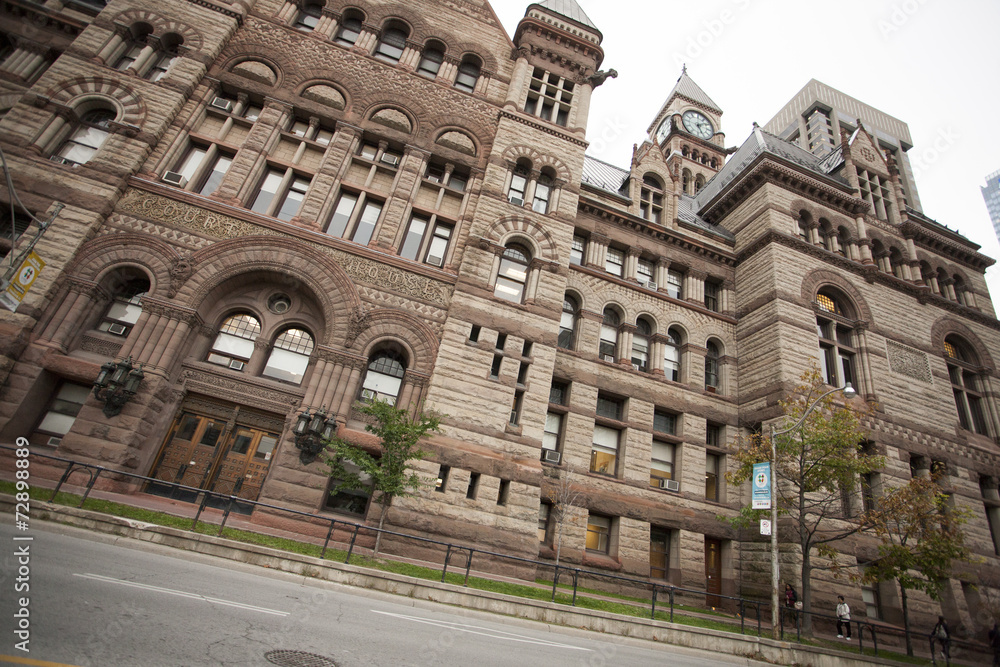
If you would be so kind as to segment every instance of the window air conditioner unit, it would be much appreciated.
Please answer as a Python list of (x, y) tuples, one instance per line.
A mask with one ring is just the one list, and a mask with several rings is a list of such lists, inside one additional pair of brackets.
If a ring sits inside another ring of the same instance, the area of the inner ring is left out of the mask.
[(510, 418), (509, 423), (513, 425), (517, 425), (518, 421), (518, 413), (516, 410), (512, 410), (510, 416)]
[(233, 103), (232, 101), (222, 97), (214, 97), (210, 104), (211, 107), (227, 112), (231, 112), (233, 108)]
[(632, 366), (633, 370), (638, 371), (640, 370), (640, 365), (635, 363), (632, 363)]
[(516, 206), (523, 206), (525, 201), (521, 198), (511, 196), (513, 197), (509, 197), (509, 202)]
[(658, 285), (656, 282), (652, 281), (646, 281), (645, 285), (644, 286), (648, 289), (652, 290), (653, 291), (657, 291), (658, 289)]
[(379, 161), (394, 167), (399, 165), (400, 159), (398, 156), (384, 153)]
[(245, 362), (236, 359), (232, 359), (229, 363), (229, 368), (234, 370), (241, 371), (245, 368)]
[(713, 386), (706, 386), (706, 391), (709, 393), (717, 393), (717, 387)]
[(168, 171), (163, 174), (161, 181), (183, 188), (188, 183), (188, 179), (178, 172)]
[(442, 266), (443, 262), (443, 258), (434, 256), (428, 256), (426, 262), (431, 265), (438, 267)]
[(604, 361), (614, 363), (615, 360), (613, 355), (602, 355), (602, 358)]
[(561, 452), (555, 450), (549, 449), (543, 449), (541, 457), (542, 461), (547, 463), (560, 464), (561, 462)]
[(369, 389), (363, 389), (361, 393), (361, 399), (364, 401), (374, 401), (377, 397), (377, 392), (373, 390)]
[(659, 484), (660, 488), (670, 491), (677, 492), (679, 491), (679, 482), (675, 480), (669, 479), (661, 479)]
[(53, 155), (50, 157), (50, 161), (60, 164), (75, 165), (76, 163), (64, 157), (57, 155)]
[(116, 335), (125, 335), (127, 331), (127, 327), (124, 325), (119, 323), (115, 323), (110, 325), (108, 329), (109, 333)]
[(46, 444), (53, 447), (58, 446), (61, 442), (61, 437), (55, 436), (50, 436)]

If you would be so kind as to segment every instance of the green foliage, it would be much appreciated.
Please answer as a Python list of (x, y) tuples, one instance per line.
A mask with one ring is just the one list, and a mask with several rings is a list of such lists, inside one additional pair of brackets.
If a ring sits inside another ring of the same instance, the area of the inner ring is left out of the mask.
[[(327, 444), (325, 461), (329, 468), (328, 475), (339, 481), (331, 491), (335, 495), (340, 489), (354, 490), (371, 489), (376, 495), (375, 499), (385, 511), (391, 506), (394, 498), (413, 495), (421, 486), (421, 479), (409, 467), (410, 462), (424, 458), (427, 453), (419, 448), (419, 441), (429, 432), (439, 430), (440, 417), (433, 415), (420, 414), (413, 418), (405, 411), (378, 400), (358, 405), (358, 411), (372, 418), (365, 428), (379, 439), (381, 450), (380, 455), (375, 455), (357, 444), (335, 436)], [(358, 469), (347, 467), (350, 462)]]
[(863, 577), (864, 581), (895, 580), (905, 589), (921, 591), (934, 599), (938, 598), (945, 582), (950, 578), (955, 561), (974, 562), (975, 558), (965, 543), (964, 534), (961, 528), (971, 516), (967, 509), (952, 507), (950, 496), (942, 490), (936, 480), (929, 477), (916, 477), (906, 485), (892, 489), (879, 499), (879, 508), (873, 513), (874, 532), (880, 539), (878, 559), (867, 568)]
[[(867, 512), (861, 510), (852, 516), (844, 516), (844, 497), (855, 498), (861, 477), (881, 469), (885, 463), (884, 457), (873, 454), (864, 447), (866, 436), (862, 421), (870, 408), (855, 400), (845, 400), (842, 394), (825, 385), (816, 368), (803, 374), (802, 383), (789, 398), (780, 403), (785, 419), (775, 429), (776, 470), (774, 480), (779, 514), (790, 520), (795, 536), (780, 532), (777, 539), (796, 542), (802, 554), (800, 578), (801, 598), (807, 611), (811, 604), (812, 556), (814, 552), (829, 560), (825, 568), (838, 569), (836, 543), (855, 533), (870, 528), (871, 522)], [(772, 460), (772, 442), (766, 434), (760, 433), (737, 439), (732, 448), (732, 459), (737, 465), (726, 477), (731, 483), (739, 484), (751, 479), (754, 464)], [(767, 516), (769, 511), (744, 508), (732, 522), (737, 525), (748, 526)]]

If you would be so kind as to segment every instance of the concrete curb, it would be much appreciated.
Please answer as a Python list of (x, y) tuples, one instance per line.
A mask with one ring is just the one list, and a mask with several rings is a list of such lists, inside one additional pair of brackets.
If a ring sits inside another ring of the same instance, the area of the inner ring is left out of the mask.
[[(280, 571), (405, 597), (545, 623), (721, 653), (774, 664), (822, 667), (847, 667), (867, 665), (899, 665), (894, 661), (779, 641), (586, 609), (478, 590), (350, 565), (105, 514), (32, 500), (32, 519), (54, 522)], [(0, 506), (8, 513), (13, 513), (14, 499), (8, 495), (0, 495)]]

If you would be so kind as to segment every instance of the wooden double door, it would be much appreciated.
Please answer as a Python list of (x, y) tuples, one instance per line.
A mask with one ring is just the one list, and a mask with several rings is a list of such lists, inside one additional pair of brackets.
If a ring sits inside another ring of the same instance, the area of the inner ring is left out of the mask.
[(169, 429), (150, 477), (248, 500), (256, 500), (268, 472), (273, 453), (280, 436), (280, 431), (257, 423), (261, 419), (241, 418), (240, 409), (236, 406), (228, 417), (215, 416), (184, 409)]

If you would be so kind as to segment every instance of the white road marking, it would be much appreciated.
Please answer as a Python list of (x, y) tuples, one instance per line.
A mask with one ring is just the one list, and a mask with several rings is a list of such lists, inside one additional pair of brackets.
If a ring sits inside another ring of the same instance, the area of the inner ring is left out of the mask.
[(171, 595), (204, 601), (208, 603), (234, 607), (242, 609), (280, 616), (288, 616), (290, 612), (280, 611), (232, 601), (208, 597), (203, 595), (132, 582), (99, 575), (74, 573), (73, 576), (109, 583), (118, 584)]
[(386, 615), (398, 618), (463, 632), (516, 642), (536, 644), (559, 648), (580, 650), (589, 652), (591, 649), (529, 637), (483, 627), (445, 621), (441, 621), (394, 613), (370, 610), (374, 613)]

